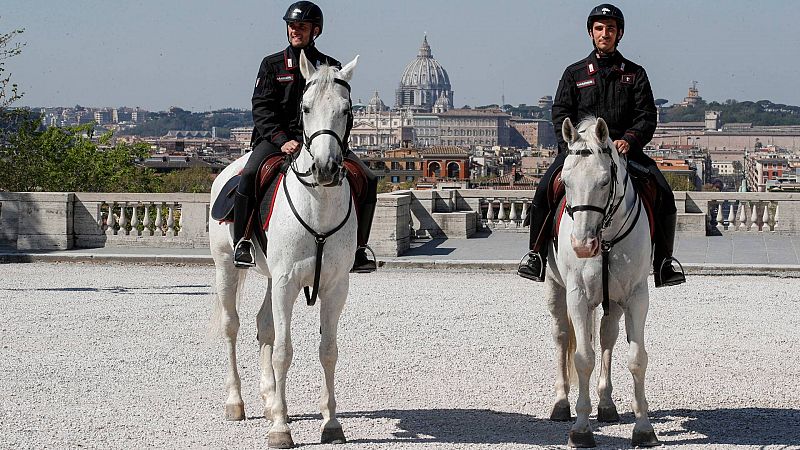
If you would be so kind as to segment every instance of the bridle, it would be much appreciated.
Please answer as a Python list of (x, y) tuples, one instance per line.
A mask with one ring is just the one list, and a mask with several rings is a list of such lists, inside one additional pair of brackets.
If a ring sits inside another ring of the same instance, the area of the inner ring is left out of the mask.
[[(319, 136), (324, 135), (328, 135), (333, 136), (341, 151), (342, 156), (341, 160), (337, 162), (337, 177), (331, 182), (322, 186), (331, 187), (341, 185), (346, 175), (346, 171), (344, 168), (344, 156), (348, 150), (348, 143), (353, 124), (352, 101), (350, 97), (351, 87), (347, 82), (341, 79), (334, 78), (333, 82), (346, 88), (348, 92), (348, 100), (349, 106), (348, 108), (346, 130), (342, 139), (336, 132), (330, 129), (319, 129), (310, 136), (307, 135), (305, 129), (303, 129), (303, 147), (312, 157), (311, 148), (312, 141)], [(297, 169), (296, 160), (299, 155), (295, 153), (290, 166), (300, 182), (307, 187), (318, 187), (320, 183), (307, 181), (304, 179), (312, 176), (312, 170), (310, 167), (306, 172), (301, 172)], [(304, 95), (309, 88), (317, 82), (315, 79), (306, 84), (303, 93)]]
[[(628, 212), (623, 223), (615, 235), (610, 239), (603, 239), (603, 231), (609, 228), (615, 215), (625, 198), (630, 181), (627, 170), (623, 182), (623, 192), (618, 202), (614, 202), (617, 189), (617, 166), (612, 157), (610, 169), (611, 175), (611, 185), (608, 198), (603, 208), (589, 204), (571, 206), (567, 204), (565, 208), (569, 215), (574, 221), (573, 212), (582, 211), (590, 211), (603, 214), (603, 218), (597, 233), (600, 238), (600, 246), (602, 258), (602, 277), (603, 299), (602, 304), (604, 311), (604, 316), (609, 314), (609, 296), (608, 289), (609, 255), (612, 247), (629, 235), (638, 221), (641, 212), (642, 202), (640, 197), (636, 197), (637, 208), (634, 219), (626, 229), (626, 225), (633, 214), (633, 208)], [(585, 157), (595, 154), (591, 149), (582, 149), (578, 150), (568, 150), (568, 154)], [(611, 156), (613, 149), (607, 145), (600, 152)]]
[[(305, 285), (304, 291), (308, 305), (315, 305), (319, 289), (319, 284), (324, 247), (327, 239), (345, 226), (351, 215), (353, 196), (349, 196), (347, 212), (344, 218), (337, 226), (325, 233), (318, 232), (302, 219), (292, 200), (287, 186), (286, 177), (283, 177), (283, 190), (289, 206), (295, 217), (304, 228), (314, 237), (316, 245), (315, 270), (312, 289)], [(352, 104), (349, 94), (351, 89), (346, 81), (334, 78), (333, 81), (347, 89), (349, 106), (347, 124), (344, 139), (340, 138), (335, 131), (328, 129), (318, 130), (309, 137), (303, 132), (304, 143), (303, 148), (313, 157), (310, 147), (314, 138), (325, 134), (333, 136), (341, 149), (342, 157), (338, 164), (337, 176), (334, 181), (323, 186), (332, 187), (341, 185), (346, 176), (346, 170), (344, 166), (344, 156), (347, 151), (347, 144), (353, 123)], [(304, 172), (298, 172), (296, 163), (299, 152), (295, 152), (290, 165), (291, 169), (302, 184), (308, 187), (316, 187), (321, 184), (314, 182), (309, 182), (304, 179), (312, 176), (312, 167)], [(312, 80), (305, 85), (304, 94), (316, 81)]]

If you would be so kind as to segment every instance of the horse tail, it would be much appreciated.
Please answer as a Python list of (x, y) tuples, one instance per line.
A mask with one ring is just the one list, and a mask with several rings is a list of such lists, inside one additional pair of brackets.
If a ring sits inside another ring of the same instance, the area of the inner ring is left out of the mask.
[[(577, 370), (574, 362), (577, 344), (577, 342), (572, 321), (568, 318), (569, 337), (567, 347), (567, 373), (569, 384), (572, 386), (577, 386), (578, 378)], [(588, 331), (593, 349), (597, 352), (597, 343), (599, 340), (597, 322), (597, 307), (589, 314)]]
[[(226, 329), (231, 325), (233, 320), (238, 321), (238, 306), (243, 295), (246, 270), (233, 269), (232, 260), (229, 267), (217, 267), (216, 272), (216, 276), (212, 288), (210, 296), (211, 311), (208, 326), (208, 334), (213, 337), (222, 337), (226, 336)], [(238, 323), (235, 325), (238, 329)]]

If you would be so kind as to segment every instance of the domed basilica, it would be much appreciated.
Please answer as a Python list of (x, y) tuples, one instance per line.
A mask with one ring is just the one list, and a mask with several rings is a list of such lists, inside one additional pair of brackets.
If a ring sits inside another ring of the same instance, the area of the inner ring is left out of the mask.
[(396, 92), (396, 109), (424, 112), (442, 112), (453, 107), (453, 93), (447, 71), (434, 59), (429, 45), (425, 36), (416, 59), (407, 65), (402, 75), (399, 86)]

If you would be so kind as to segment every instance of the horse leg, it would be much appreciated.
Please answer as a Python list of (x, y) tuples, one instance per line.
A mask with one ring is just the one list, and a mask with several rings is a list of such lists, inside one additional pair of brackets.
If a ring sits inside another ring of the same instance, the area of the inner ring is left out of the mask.
[(268, 279), (267, 291), (257, 316), (257, 328), (258, 332), (257, 336), (259, 344), (259, 359), (261, 372), (260, 377), (260, 394), (264, 403), (264, 414), (265, 418), (270, 417), (270, 408), (272, 404), (275, 392), (275, 378), (272, 363), (273, 347), (275, 336), (275, 330), (273, 318), (272, 303), (272, 280)]
[(218, 312), (228, 354), (228, 370), (225, 380), (225, 387), (227, 395), (224, 407), (225, 416), (227, 420), (236, 421), (245, 419), (245, 412), (241, 392), (241, 383), (237, 367), (236, 343), (240, 324), (237, 308), (237, 298), (243, 287), (245, 279), (245, 271), (237, 271), (231, 263), (216, 264), (216, 280), (219, 311)]
[[(595, 363), (595, 352), (592, 344), (594, 324), (593, 312), (588, 306), (588, 302), (585, 297), (581, 296), (567, 301), (568, 310), (575, 331), (576, 339), (576, 351), (574, 362), (578, 378), (578, 398), (576, 402), (576, 420), (570, 430), (569, 435), (568, 445), (572, 447), (587, 448), (596, 446), (591, 426), (589, 422), (589, 415), (591, 411), (591, 402), (589, 394), (589, 382)], [(579, 296), (578, 292), (571, 292), (575, 296)]]
[(286, 379), (293, 355), (293, 350), (290, 332), (290, 326), (294, 303), (301, 289), (286, 274), (278, 278), (273, 278), (272, 294), (272, 305), (275, 333), (272, 354), (272, 366), (274, 374), (275, 388), (269, 416), (272, 422), (268, 435), (268, 447), (273, 448), (290, 448), (294, 445), (288, 424), (288, 418), (286, 398)]
[(571, 358), (570, 351), (574, 350), (574, 346), (570, 347), (570, 340), (574, 341), (574, 332), (567, 316), (567, 311), (564, 288), (557, 284), (549, 275), (545, 281), (545, 297), (548, 302), (548, 308), (553, 318), (551, 330), (556, 347), (556, 373), (555, 389), (556, 399), (549, 418), (554, 421), (571, 421), (571, 415), (568, 397), (570, 386), (569, 373), (570, 369), (569, 365)]
[(635, 423), (632, 436), (632, 445), (646, 447), (661, 445), (648, 418), (648, 404), (645, 397), (644, 384), (646, 370), (648, 362), (648, 358), (644, 343), (644, 329), (649, 303), (646, 287), (644, 293), (631, 298), (625, 312), (626, 328), (629, 344), (628, 366), (634, 380), (634, 399), (632, 403), (632, 408), (635, 415)]
[(321, 338), (319, 350), (319, 357), (324, 373), (324, 383), (321, 394), (320, 407), (323, 418), (321, 444), (331, 443), (338, 444), (345, 443), (346, 439), (341, 426), (336, 417), (336, 403), (334, 389), (334, 381), (335, 369), (338, 357), (337, 333), (340, 316), (343, 309), (349, 288), (349, 276), (344, 276), (339, 278), (332, 288), (327, 288), (320, 292), (322, 299), (320, 306), (320, 324)]
[(611, 396), (613, 388), (611, 380), (611, 367), (612, 351), (618, 337), (619, 331), (619, 320), (623, 314), (623, 310), (617, 303), (612, 301), (610, 305), (609, 315), (605, 316), (601, 319), (600, 332), (601, 361), (600, 372), (598, 379), (597, 389), (599, 398), (597, 417), (599, 422), (619, 422), (620, 419), (615, 405)]

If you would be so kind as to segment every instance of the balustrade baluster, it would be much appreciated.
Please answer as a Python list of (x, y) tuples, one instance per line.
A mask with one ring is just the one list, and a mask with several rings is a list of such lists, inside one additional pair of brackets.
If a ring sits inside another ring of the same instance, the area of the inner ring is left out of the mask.
[(120, 234), (128, 236), (129, 232), (127, 228), (128, 222), (127, 214), (126, 213), (127, 203), (121, 203), (120, 206), (120, 211), (119, 228)]
[(109, 236), (118, 234), (117, 233), (115, 228), (116, 224), (116, 219), (114, 215), (113, 209), (114, 203), (110, 202), (108, 205), (108, 213), (106, 221), (106, 226), (107, 226), (105, 234)]
[(131, 234), (136, 236), (140, 236), (143, 234), (139, 228), (140, 223), (138, 215), (138, 204), (134, 204), (132, 207), (131, 230)]
[(150, 208), (151, 204), (147, 203), (144, 207), (143, 231), (146, 236), (153, 236), (154, 234), (152, 226), (153, 224), (150, 218)]
[(522, 212), (521, 218), (522, 220), (522, 224), (528, 217), (529, 212), (530, 214), (529, 208), (530, 202), (528, 201), (523, 201)]
[(511, 201), (510, 206), (510, 217), (511, 223), (510, 225), (514, 227), (519, 227), (519, 217), (518, 213), (517, 202), (515, 201)]
[(505, 220), (507, 217), (505, 207), (505, 203), (504, 199), (500, 199), (500, 207), (498, 215), (498, 220), (501, 221)]
[(729, 201), (728, 204), (729, 209), (727, 222), (728, 222), (726, 229), (726, 230), (730, 230), (735, 231), (735, 215), (736, 209), (735, 204), (731, 201)]
[(487, 213), (486, 217), (487, 221), (493, 221), (495, 217), (494, 212), (493, 203), (493, 199), (487, 199), (488, 208), (487, 209)]
[(153, 230), (158, 232), (157, 236), (164, 236), (163, 224), (162, 211), (163, 204), (155, 204), (156, 209), (155, 230)]
[(757, 213), (758, 203), (756, 202), (751, 202), (750, 204), (752, 209), (750, 217), (750, 222), (749, 226), (748, 231), (754, 232), (755, 231), (759, 231), (758, 222), (758, 217)]
[(769, 209), (770, 203), (768, 202), (764, 202), (764, 207), (762, 217), (762, 230), (760, 231), (764, 232), (771, 231), (770, 221), (769, 214)]
[(746, 219), (745, 206), (745, 202), (741, 201), (739, 205), (736, 217), (736, 223), (733, 229), (735, 231), (743, 231)]
[(170, 237), (176, 236), (175, 222), (174, 213), (175, 205), (173, 204), (168, 206), (167, 230), (166, 235)]
[(722, 231), (724, 226), (723, 223), (723, 211), (724, 201), (717, 201), (716, 227), (717, 231)]
[(775, 232), (780, 229), (778, 227), (779, 220), (779, 216), (780, 202), (775, 202), (775, 206), (773, 220), (773, 224), (772, 231)]

